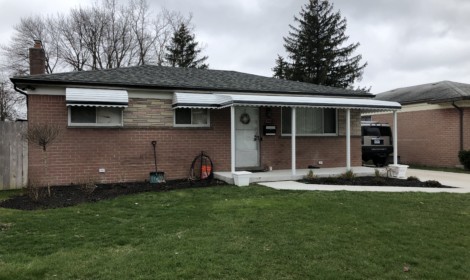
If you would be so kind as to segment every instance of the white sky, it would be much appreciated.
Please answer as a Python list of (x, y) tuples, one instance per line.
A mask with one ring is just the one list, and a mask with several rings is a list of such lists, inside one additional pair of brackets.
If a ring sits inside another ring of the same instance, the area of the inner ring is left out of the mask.
[[(358, 51), (368, 63), (360, 86), (372, 86), (372, 93), (378, 93), (396, 88), (445, 80), (470, 83), (470, 0), (332, 0), (335, 10), (339, 10), (348, 21), (348, 27), (346, 34), (350, 36), (350, 43), (360, 42)], [(196, 36), (196, 40), (205, 44), (204, 54), (209, 56), (208, 62), (212, 69), (232, 70), (268, 76), (272, 76), (271, 69), (278, 54), (284, 55), (283, 37), (287, 36), (289, 29), (288, 25), (294, 23), (293, 18), (309, 0), (151, 0), (147, 0), (156, 11), (163, 6), (170, 10), (178, 11), (186, 15), (192, 12)], [(65, 13), (72, 7), (89, 4), (94, 0), (0, 0), (0, 44), (8, 43), (15, 25), (22, 16), (41, 14)]]

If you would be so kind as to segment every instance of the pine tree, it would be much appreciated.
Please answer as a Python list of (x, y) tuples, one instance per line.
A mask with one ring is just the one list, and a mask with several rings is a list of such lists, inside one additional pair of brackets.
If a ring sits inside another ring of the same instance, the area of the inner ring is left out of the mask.
[(203, 69), (208, 68), (208, 64), (203, 63), (209, 58), (206, 55), (198, 59), (198, 55), (202, 52), (201, 48), (198, 48), (198, 42), (195, 41), (195, 35), (191, 34), (189, 30), (185, 24), (180, 24), (179, 28), (174, 32), (170, 45), (167, 48), (166, 60), (168, 64), (174, 67), (194, 68), (198, 68)]
[(279, 56), (273, 69), (274, 73), (274, 77), (323, 85), (345, 88), (351, 88), (356, 80), (360, 80), (367, 63), (361, 64), (362, 55), (352, 55), (359, 45), (359, 43), (344, 45), (348, 38), (345, 34), (347, 23), (346, 19), (341, 17), (340, 12), (333, 12), (333, 5), (327, 0), (309, 0), (309, 3), (303, 7), (300, 13), (300, 17), (294, 17), (295, 22), (299, 25), (297, 26), (290, 25), (291, 30), (288, 37), (284, 37), (285, 42), (284, 46), (288, 55), (289, 62), (286, 62), (283, 58)]
[(289, 73), (289, 66), (285, 59), (279, 55), (278, 54), (278, 58), (276, 60), (276, 66), (272, 69), (274, 73), (273, 77), (280, 79), (288, 79)]

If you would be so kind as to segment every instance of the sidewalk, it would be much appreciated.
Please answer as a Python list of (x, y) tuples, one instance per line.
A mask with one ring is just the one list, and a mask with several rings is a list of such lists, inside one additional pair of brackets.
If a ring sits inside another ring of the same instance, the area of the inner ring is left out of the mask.
[(451, 186), (457, 188), (428, 188), (406, 187), (389, 187), (367, 186), (328, 185), (317, 185), (300, 183), (295, 181), (263, 182), (257, 184), (280, 190), (300, 190), (323, 191), (359, 191), (382, 192), (416, 192), (439, 193), (470, 193), (470, 174), (466, 174), (446, 172), (409, 169), (406, 176), (417, 176), (421, 181), (434, 180), (441, 182), (441, 184)]
[(406, 176), (413, 176), (418, 177), (421, 181), (434, 180), (439, 181), (441, 184), (451, 186), (453, 187), (466, 188), (470, 190), (470, 174), (462, 173), (445, 172), (439, 171), (434, 171), (415, 169), (409, 169)]

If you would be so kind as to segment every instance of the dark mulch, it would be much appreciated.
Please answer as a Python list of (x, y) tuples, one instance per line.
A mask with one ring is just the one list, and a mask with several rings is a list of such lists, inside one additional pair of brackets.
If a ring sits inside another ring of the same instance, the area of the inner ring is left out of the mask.
[(57, 186), (51, 187), (51, 194), (49, 197), (47, 188), (41, 188), (39, 192), (40, 199), (36, 200), (30, 198), (25, 189), (25, 194), (12, 197), (4, 201), (0, 201), (0, 207), (24, 210), (35, 210), (67, 207), (87, 202), (95, 202), (103, 200), (110, 199), (120, 196), (144, 192), (160, 192), (181, 189), (223, 185), (226, 183), (217, 180), (192, 182), (185, 180), (172, 180), (165, 183), (151, 184), (147, 182), (143, 182), (111, 184), (97, 184), (95, 188), (88, 188), (81, 186), (74, 185), (68, 186)]
[(439, 188), (454, 188), (452, 187), (443, 185), (436, 181), (421, 181), (416, 178), (411, 177), (408, 179), (402, 179), (381, 177), (369, 176), (365, 176), (363, 177), (348, 178), (338, 177), (321, 177), (310, 179), (304, 179), (299, 181), (301, 182), (311, 184), (339, 185), (351, 185), (374, 186), (386, 186), (409, 187), (416, 187)]

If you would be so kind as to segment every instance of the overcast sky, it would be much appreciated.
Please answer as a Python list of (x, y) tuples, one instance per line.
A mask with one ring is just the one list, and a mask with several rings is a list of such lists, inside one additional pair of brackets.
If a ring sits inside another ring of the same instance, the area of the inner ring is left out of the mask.
[[(346, 34), (350, 36), (349, 43), (359, 42), (361, 44), (357, 51), (368, 64), (362, 80), (359, 85), (372, 87), (372, 93), (378, 93), (396, 88), (445, 80), (470, 83), (470, 0), (332, 0), (335, 10), (339, 10), (348, 21)], [(197, 40), (204, 43), (206, 47), (204, 51), (209, 57), (210, 68), (215, 69), (232, 70), (272, 77), (272, 70), (277, 54), (284, 55), (283, 38), (289, 31), (288, 25), (294, 23), (293, 18), (309, 0), (156, 0), (148, 0), (157, 12), (161, 6), (186, 14), (192, 13)], [(5, 44), (9, 41), (15, 25), (22, 16), (41, 14), (45, 15), (66, 12), (72, 7), (92, 2), (91, 0), (0, 0), (0, 43)]]

